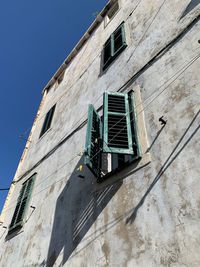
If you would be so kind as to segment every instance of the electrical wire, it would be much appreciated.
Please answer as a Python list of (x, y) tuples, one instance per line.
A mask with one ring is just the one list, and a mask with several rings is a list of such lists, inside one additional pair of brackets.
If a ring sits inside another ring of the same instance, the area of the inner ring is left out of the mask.
[[(163, 55), (163, 52), (168, 48), (166, 47), (171, 47), (171, 43), (173, 43), (173, 39), (165, 48), (161, 49), (155, 57), (155, 58), (152, 59), (148, 62), (151, 62), (152, 65), (152, 62), (151, 61), (155, 59), (156, 57), (157, 59), (157, 55), (160, 55), (161, 51)], [(44, 159), (48, 158), (48, 155), (52, 153), (51, 152), (52, 150), (55, 151), (56, 149), (56, 147), (49, 151), (49, 153), (39, 162), (37, 163), (39, 164), (34, 165), (33, 168), (37, 167)], [(70, 134), (68, 132), (61, 140), (62, 142), (67, 135), (67, 139), (73, 135), (71, 134), (74, 134), (76, 130), (80, 130), (78, 128), (74, 130), (75, 131)], [(83, 126), (86, 122), (88, 120), (84, 120), (86, 121), (83, 121), (81, 125), (79, 125), (79, 128)], [(175, 39), (175, 40), (183, 34), (181, 32)], [(126, 83), (130, 82), (131, 79), (135, 76), (136, 76), (136, 74), (132, 76), (132, 78)], [(123, 88), (126, 84), (124, 84), (120, 89), (122, 90)], [(182, 31), (184, 32), (185, 34), (186, 29)], [(99, 99), (101, 96), (101, 95), (97, 98)], [(150, 64), (147, 63), (145, 66)], [(57, 144), (57, 148), (59, 145), (60, 144)], [(25, 173), (22, 177), (27, 174)], [(146, 30), (144, 34), (145, 34), (147, 30)], [(129, 16), (132, 15), (131, 13)], [(140, 43), (139, 41), (138, 46)], [(135, 10), (137, 8), (136, 6)], [(143, 66), (142, 70), (144, 68)], [(80, 118), (79, 122), (81, 120)], [(163, 3), (162, 6), (164, 3), (163, 1)], [(159, 13), (158, 11), (157, 14)], [(156, 15), (154, 18), (155, 19)], [(152, 25), (152, 20), (151, 23)], [(193, 26), (193, 21), (192, 24)], [(139, 2), (138, 3), (139, 5)], [(65, 140), (66, 142), (66, 139)]]
[(158, 10), (148, 26), (147, 27), (143, 34), (139, 40), (138, 44), (137, 45), (131, 54), (127, 62), (129, 62), (132, 57), (140, 44), (143, 40), (144, 37), (149, 29), (152, 25), (156, 18), (160, 12), (166, 1), (167, 0), (164, 0), (160, 6)]
[[(140, 39), (136, 47), (131, 55), (131, 57), (132, 57), (135, 51), (140, 44), (144, 37), (146, 33), (150, 27), (153, 23), (160, 11), (164, 4), (165, 4), (166, 0), (164, 0), (162, 4), (161, 5), (153, 18), (153, 21), (152, 19), (149, 26), (148, 24), (148, 26), (144, 33)], [(64, 135), (60, 141), (61, 143), (65, 138), (65, 137), (70, 135), (70, 133), (68, 133)], [(81, 122), (82, 118), (88, 113), (84, 113), (82, 117), (73, 125), (76, 125), (80, 120)], [(100, 98), (104, 95), (100, 95), (97, 99), (97, 100), (94, 101), (94, 105)], [(142, 1), (138, 2), (136, 6), (133, 10), (134, 12), (135, 10), (140, 3)], [(125, 21), (130, 17), (131, 14), (132, 16), (133, 11), (127, 18)], [(162, 53), (164, 49), (161, 49)], [(71, 130), (72, 132), (76, 130)], [(168, 47), (170, 44), (169, 42)], [(136, 75), (131, 76), (133, 77)], [(125, 85), (121, 88), (122, 89)], [(83, 120), (82, 125), (84, 122)], [(160, 53), (161, 52), (157, 53), (160, 54)], [(129, 57), (129, 59), (128, 62), (130, 59)], [(55, 131), (57, 130), (56, 128)], [(118, 89), (117, 91), (119, 91)], [(79, 126), (80, 128), (80, 125)]]
[[(138, 115), (145, 110), (146, 110), (147, 107), (157, 98), (172, 84), (175, 80), (184, 73), (186, 69), (190, 67), (200, 56), (200, 54), (198, 55), (189, 62), (191, 63), (188, 63), (186, 67), (179, 73), (178, 77), (177, 77), (168, 84), (170, 85), (168, 85), (156, 96), (149, 102), (147, 106), (142, 109), (137, 115)], [(126, 126), (124, 127), (111, 138), (108, 142), (110, 142), (122, 132), (126, 127)], [(106, 133), (114, 127), (126, 117), (126, 113), (121, 119), (116, 122), (113, 126), (108, 129)], [(102, 149), (101, 149), (91, 158), (90, 158), (91, 160), (97, 155), (101, 152)], [(133, 107), (130, 111), (130, 113), (134, 111), (134, 109)], [(140, 106), (141, 105), (136, 106), (136, 110), (138, 106)], [(131, 122), (135, 119), (133, 119), (129, 122)], [(104, 141), (107, 145), (109, 144), (105, 142), (105, 140)], [(158, 90), (157, 88), (156, 92)], [(155, 94), (155, 91), (154, 92)]]
[[(164, 4), (165, 4), (166, 0), (164, 0), (162, 4), (161, 5), (153, 18), (150, 23), (147, 27), (145, 31), (144, 32), (144, 33), (140, 39), (131, 55), (131, 58), (139, 46), (143, 39), (145, 35), (155, 20)], [(124, 21), (128, 21), (126, 20), (130, 19), (130, 15), (131, 17), (139, 5), (142, 1), (138, 1), (135, 7), (127, 17)], [(72, 132), (74, 131), (73, 128), (76, 124), (77, 125), (86, 115), (87, 117), (87, 112), (85, 112), (81, 118), (73, 125), (71, 130), (69, 131)], [(94, 102), (93, 105), (95, 105), (100, 98), (104, 96), (103, 95), (102, 93)], [(63, 136), (63, 137), (60, 141), (60, 142), (68, 135), (70, 134), (68, 132), (67, 134)], [(121, 71), (124, 69), (122, 66)], [(128, 62), (130, 59), (129, 57)], [(101, 52), (100, 53), (101, 55)]]
[[(56, 101), (56, 103), (61, 100), (76, 83), (82, 78), (83, 74), (87, 72), (88, 71), (88, 67), (87, 69), (83, 71), (83, 72), (73, 84), (69, 87), (68, 88), (67, 92), (64, 92)], [(138, 1), (138, 2), (135, 7), (131, 12), (124, 21), (126, 21), (130, 18), (130, 14), (131, 14), (131, 17), (139, 5), (142, 1)], [(70, 131), (70, 132), (74, 130), (73, 129), (86, 115), (87, 117), (87, 112), (85, 112), (77, 122), (73, 125), (71, 130)], [(20, 138), (23, 139), (22, 136), (23, 138), (25, 134), (32, 129), (32, 127), (28, 127), (21, 135), (20, 133)], [(92, 64), (101, 54), (102, 48), (101, 50), (99, 49), (100, 52), (94, 57), (90, 64), (91, 67), (92, 65)], [(93, 103), (95, 104), (103, 95), (104, 94), (100, 94), (94, 101)], [(41, 116), (40, 117), (37, 121), (38, 122), (45, 117), (47, 113), (46, 113)], [(138, 43), (137, 45), (138, 47), (140, 43)], [(87, 47), (86, 45), (85, 49), (85, 51)], [(83, 52), (82, 54), (84, 54)], [(54, 131), (56, 131), (55, 129)]]
[[(73, 130), (73, 127), (79, 123), (82, 119), (83, 118), (84, 118), (86, 114), (87, 116), (87, 112), (85, 112), (81, 118), (73, 125), (71, 130), (66, 134), (62, 137), (57, 145), (58, 147), (59, 143), (63, 143), (62, 142), (66, 137), (71, 135), (70, 132), (72, 133), (77, 130), (75, 129), (79, 127), (85, 122), (84, 121), (81, 123), (81, 125), (80, 125)], [(131, 11), (131, 16), (133, 13), (137, 8), (141, 1), (139, 1), (136, 5), (132, 12)], [(99, 94), (99, 98), (98, 96), (96, 100), (95, 100), (93, 104), (95, 104), (103, 95), (102, 93), (100, 96)], [(65, 92), (64, 92), (59, 99), (61, 99), (61, 97), (62, 97), (67, 93)], [(55, 132), (58, 130), (56, 129), (51, 132)], [(125, 21), (130, 17), (130, 13), (129, 15)], [(33, 145), (32, 141), (28, 140), (26, 140), (32, 143), (32, 145)], [(85, 123), (87, 121), (87, 117), (86, 116)], [(41, 117), (38, 121), (37, 119), (37, 122), (41, 119)], [(73, 84), (76, 84), (77, 80), (76, 82)], [(138, 45), (136, 46), (139, 46), (139, 42)], [(93, 61), (97, 58), (96, 56), (95, 59)], [(79, 77), (80, 78), (82, 75)]]
[[(180, 70), (176, 73), (179, 73), (177, 77), (172, 80), (159, 94), (150, 101), (146, 107), (145, 107), (138, 113), (136, 114), (138, 115), (149, 107), (149, 105), (155, 101), (164, 91), (184, 73), (186, 69), (188, 69), (200, 56), (200, 54), (195, 57), (189, 62), (186, 65), (184, 69), (180, 72)], [(58, 169), (47, 176), (48, 178), (46, 178), (41, 182), (35, 186), (35, 188), (39, 186), (39, 185), (45, 181), (54, 174), (59, 170), (61, 169), (68, 164), (74, 160), (76, 158), (81, 156), (77, 154), (75, 156), (70, 159), (70, 160), (65, 163)], [(15, 208), (17, 198), (14, 200), (3, 210), (4, 212), (13, 208), (14, 206)], [(45, 188), (38, 192), (32, 195), (33, 198), (34, 196), (48, 188), (62, 180), (63, 180), (67, 177), (65, 177), (56, 181), (49, 185)], [(98, 149), (100, 150), (90, 159), (92, 160), (97, 154), (101, 152), (102, 149)], [(119, 134), (122, 130), (122, 129), (117, 133)], [(167, 81), (171, 80), (171, 76), (170, 79)], [(159, 88), (156, 90), (159, 90), (160, 86)], [(15, 205), (11, 205), (14, 204), (15, 202)], [(175, 76), (174, 74), (173, 77)], [(132, 119), (131, 122), (133, 121)]]
[[(186, 69), (190, 67), (194, 62), (195, 61), (200, 57), (200, 54), (196, 56), (182, 68), (174, 75), (168, 80), (168, 81), (172, 79), (175, 75), (176, 76), (178, 72), (180, 72), (178, 75), (179, 76), (175, 78), (175, 80), (173, 80), (157, 95), (151, 100), (145, 108), (138, 113), (138, 115), (146, 109), (151, 103), (152, 102), (161, 94), (176, 80), (180, 75), (184, 73)], [(124, 116), (122, 116), (120, 120), (119, 120), (113, 125), (109, 128), (108, 129), (106, 133), (113, 128), (119, 123), (126, 117), (126, 113)], [(159, 90), (159, 89), (163, 87), (163, 85), (161, 86), (155, 90), (153, 92), (150, 96), (146, 98), (143, 102), (144, 103), (150, 98), (151, 98), (153, 94)], [(141, 104), (137, 105), (136, 105), (135, 109), (137, 109), (140, 105)], [(115, 137), (115, 136), (110, 140), (108, 142), (112, 141)], [(134, 111), (133, 108), (130, 111), (130, 113)], [(125, 128), (126, 127), (122, 128), (120, 132), (125, 129)], [(116, 133), (116, 137), (118, 134), (119, 133)], [(108, 145), (107, 142), (106, 144)]]
[(0, 188), (0, 191), (9, 191), (10, 188)]
[[(199, 55), (195, 56), (192, 60), (185, 65), (171, 77), (163, 84), (159, 87), (153, 91), (153, 93), (146, 98), (143, 102), (143, 106), (147, 100), (152, 97), (153, 94), (161, 88), (168, 82), (178, 74), (178, 76), (170, 82), (170, 84), (159, 93), (159, 95), (170, 85), (183, 73), (184, 73), (184, 71), (200, 57), (200, 53)], [(155, 98), (154, 96), (154, 98), (151, 102), (150, 101), (148, 105), (152, 102), (153, 102), (154, 99), (158, 97), (157, 95)], [(135, 107), (136, 110), (140, 105), (141, 104), (137, 105)], [(121, 119), (116, 123), (116, 124), (120, 122)], [(113, 127), (111, 127), (107, 130), (109, 130)], [(142, 112), (145, 108), (141, 111)], [(125, 114), (124, 118), (126, 116)], [(132, 109), (131, 112), (133, 111)], [(79, 153), (80, 154), (82, 151)]]
[[(18, 181), (28, 174), (31, 170), (35, 168), (40, 164), (54, 152), (56, 151), (58, 147), (66, 141), (66, 139), (70, 138), (78, 129), (78, 128), (68, 135), (64, 141), (64, 138), (61, 139), (57, 145), (53, 148), (39, 161), (30, 169), (21, 176), (20, 177), (18, 180)], [(171, 77), (168, 81), (173, 77), (180, 71), (186, 67), (191, 61), (189, 62), (180, 69), (180, 70), (176, 72), (176, 74)], [(150, 94), (144, 101), (143, 103), (145, 103), (146, 100), (152, 96), (152, 94)], [(86, 121), (82, 123), (82, 127), (86, 122), (88, 120), (84, 120)], [(163, 86), (167, 83), (167, 81), (162, 85), (161, 84), (161, 88)], [(160, 88), (156, 89), (155, 90), (153, 93), (157, 91)], [(79, 128), (81, 126), (80, 124)], [(137, 106), (136, 107), (137, 109)]]
[[(159, 12), (158, 12), (157, 13), (155, 17), (154, 15), (153, 22), (152, 20), (150, 24), (147, 28), (144, 34), (145, 35), (147, 31), (150, 27), (155, 19)], [(83, 113), (85, 114), (73, 125), (77, 125), (87, 113)], [(100, 98), (101, 96), (102, 98), (102, 93), (94, 102), (94, 105)], [(134, 12), (135, 10), (140, 3), (142, 1), (139, 1), (136, 6), (133, 10)], [(57, 99), (60, 100), (66, 93), (66, 92), (62, 94), (60, 98)], [(80, 78), (82, 75), (78, 78), (78, 80), (70, 87), (73, 87)], [(142, 37), (137, 45), (138, 47), (141, 41), (142, 41), (143, 37)], [(40, 120), (47, 114), (43, 114), (45, 115), (41, 116), (39, 120)], [(65, 138), (65, 137), (70, 134), (66, 134), (61, 140)], [(131, 12), (129, 16), (128, 17), (129, 19), (130, 15), (132, 15), (133, 12)], [(163, 6), (163, 5), (165, 1), (164, 0), (161, 6)], [(100, 55), (98, 54), (99, 55), (95, 57), (94, 60)], [(75, 158), (78, 156), (76, 155), (74, 158)], [(65, 166), (68, 162), (64, 164)], [(160, 11), (161, 8), (159, 8), (159, 11)], [(143, 100), (145, 101), (148, 99)], [(126, 18), (125, 22), (127, 20)], [(152, 95), (148, 96), (151, 97), (151, 96)], [(150, 101), (149, 105), (151, 103)], [(72, 160), (68, 161), (71, 162), (71, 161)], [(84, 72), (86, 72), (85, 70)], [(136, 48), (135, 49), (136, 51)]]
[[(164, 0), (162, 4), (161, 5), (153, 18), (150, 23), (147, 27), (144, 33), (140, 39), (137, 45), (131, 55), (128, 61), (129, 61), (131, 57), (132, 57), (138, 46), (139, 46), (143, 39), (146, 33), (149, 29), (158, 15), (160, 11), (164, 4), (165, 4), (166, 0)], [(66, 136), (70, 135), (70, 131), (71, 132), (75, 131), (75, 125), (77, 128), (77, 124), (87, 115), (87, 112), (85, 112), (77, 122), (73, 125), (71, 130), (61, 138), (60, 142), (65, 139)], [(137, 8), (142, 1), (138, 1), (131, 13), (130, 13), (124, 21), (127, 21), (133, 14), (133, 13)], [(86, 69), (79, 77), (74, 84), (69, 87), (69, 89), (73, 87), (83, 75), (83, 74), (87, 72), (88, 69)], [(102, 94), (92, 103), (94, 104), (104, 95)], [(57, 102), (58, 104), (58, 101), (68, 92), (65, 92), (58, 98)], [(37, 120), (37, 122), (41, 120), (46, 114), (46, 113), (42, 116), (41, 116), (39, 120)], [(94, 62), (101, 52), (91, 61)], [(58, 130), (56, 129), (51, 132), (55, 132)], [(22, 139), (23, 135), (23, 133), (21, 136)], [(31, 129), (30, 127), (29, 129)], [(86, 50), (86, 47), (85, 48)]]

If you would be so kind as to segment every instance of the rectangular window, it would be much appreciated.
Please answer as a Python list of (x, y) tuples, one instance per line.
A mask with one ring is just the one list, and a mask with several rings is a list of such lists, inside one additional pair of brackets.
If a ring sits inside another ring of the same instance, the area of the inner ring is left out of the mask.
[(102, 181), (106, 177), (115, 171), (120, 169), (141, 157), (138, 134), (137, 125), (136, 113), (135, 109), (133, 91), (129, 94), (125, 93), (112, 93), (104, 92), (103, 113), (103, 121), (100, 117), (91, 104), (89, 107), (85, 154), (85, 163), (96, 177), (98, 182)]
[(103, 49), (103, 70), (105, 70), (113, 61), (125, 48), (127, 46), (126, 42), (125, 37), (124, 23), (123, 23), (114, 31), (106, 42)]
[(119, 6), (118, 1), (113, 5), (112, 9), (111, 7), (110, 9), (107, 14), (107, 15), (110, 21), (112, 19), (119, 9)]
[(55, 109), (55, 105), (56, 106), (55, 104), (48, 112), (45, 117), (45, 118), (42, 129), (40, 135), (40, 137), (50, 128), (54, 113)]
[(20, 193), (18, 198), (17, 203), (9, 228), (8, 234), (20, 229), (23, 225), (26, 212), (31, 195), (36, 175), (35, 173), (34, 175), (30, 177), (27, 181), (22, 184), (22, 189), (21, 187)]
[(111, 21), (118, 11), (119, 9), (119, 4), (117, 0), (116, 3), (109, 9), (105, 18), (105, 26)]

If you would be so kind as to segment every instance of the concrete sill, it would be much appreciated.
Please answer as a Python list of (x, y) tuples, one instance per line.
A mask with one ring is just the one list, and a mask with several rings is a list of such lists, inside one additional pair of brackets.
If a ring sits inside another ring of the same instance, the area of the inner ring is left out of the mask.
[(128, 177), (142, 168), (148, 165), (151, 161), (151, 156), (149, 152), (142, 155), (142, 158), (132, 163), (120, 171), (112, 175), (104, 181), (98, 184), (97, 182), (96, 185), (95, 183), (93, 192), (96, 192), (100, 190), (105, 187), (109, 186), (120, 180), (122, 180)]

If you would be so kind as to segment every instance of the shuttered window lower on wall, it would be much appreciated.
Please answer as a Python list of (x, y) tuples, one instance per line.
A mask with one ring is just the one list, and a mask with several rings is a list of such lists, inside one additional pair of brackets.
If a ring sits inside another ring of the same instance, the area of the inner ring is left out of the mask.
[(22, 184), (22, 188), (21, 188), (14, 213), (9, 228), (8, 234), (9, 234), (21, 228), (23, 225), (27, 209), (31, 196), (35, 179), (36, 175), (35, 173), (34, 175), (30, 177), (27, 181)]

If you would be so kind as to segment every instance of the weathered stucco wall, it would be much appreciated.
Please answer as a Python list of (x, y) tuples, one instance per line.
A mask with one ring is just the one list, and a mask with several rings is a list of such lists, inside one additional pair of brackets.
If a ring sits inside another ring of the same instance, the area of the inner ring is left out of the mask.
[[(194, 5), (188, 14), (185, 11), (190, 1), (186, 0), (180, 1), (140, 1), (122, 0), (120, 10), (107, 26), (102, 22), (65, 71), (64, 79), (60, 85), (52, 87), (46, 97), (36, 123), (27, 155), (14, 180), (23, 177), (15, 185), (7, 206), (3, 211), (4, 222), (0, 229), (0, 266), (61, 266), (92, 267), (96, 266), (127, 267), (162, 267), (166, 266), (177, 267), (200, 267), (200, 234), (199, 230), (200, 218), (199, 176), (200, 126), (200, 92), (199, 88), (200, 48), (199, 40), (200, 22), (200, 5)], [(81, 125), (87, 118), (88, 103), (92, 103), (98, 109), (102, 104), (102, 95), (104, 91), (127, 91), (140, 86), (143, 105), (143, 110), (147, 131), (149, 147), (143, 154), (142, 161), (147, 153), (151, 153), (151, 162), (139, 169), (133, 167), (125, 169), (119, 174), (117, 180), (113, 177), (105, 183), (97, 185), (91, 173), (85, 167), (84, 172), (85, 179), (78, 178), (77, 169), (83, 161), (81, 154), (84, 148), (86, 124)], [(2, 226), (9, 226), (22, 182), (36, 172), (37, 176), (30, 204), (37, 208), (28, 210), (27, 220), (21, 232), (6, 240), (7, 229)], [(106, 40), (123, 20), (125, 24), (126, 37), (128, 46), (103, 75), (100, 71), (102, 47)], [(45, 115), (56, 102), (56, 108), (51, 128), (40, 140), (39, 136)], [(163, 114), (168, 123), (163, 128), (158, 120)], [(62, 144), (57, 146), (62, 139)]]

